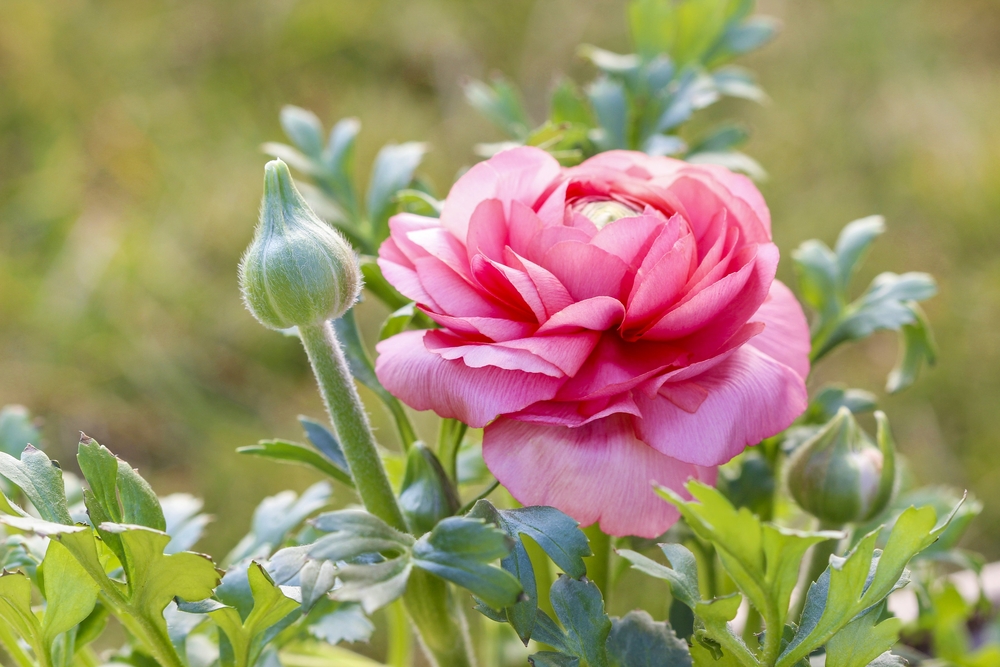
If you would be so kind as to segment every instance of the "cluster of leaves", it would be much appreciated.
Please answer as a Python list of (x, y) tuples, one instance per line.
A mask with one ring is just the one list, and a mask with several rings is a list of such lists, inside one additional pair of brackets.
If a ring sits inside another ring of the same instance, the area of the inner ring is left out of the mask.
[(693, 114), (727, 96), (761, 102), (766, 98), (749, 71), (731, 64), (732, 59), (763, 46), (777, 34), (778, 22), (765, 16), (752, 16), (754, 0), (632, 0), (627, 12), (635, 53), (623, 55), (586, 45), (579, 51), (598, 71), (597, 78), (582, 88), (568, 78), (559, 79), (551, 95), (549, 116), (541, 126), (533, 126), (517, 88), (499, 74), (487, 82), (471, 80), (464, 87), (469, 102), (510, 137), (507, 143), (480, 145), (480, 152), (488, 155), (516, 143), (542, 147), (568, 165), (603, 151), (618, 149), (640, 150), (652, 155), (675, 155), (693, 162), (713, 162), (760, 178), (764, 170), (748, 156), (733, 150), (747, 138), (747, 131), (738, 125), (724, 123), (690, 142), (679, 136), (680, 128)]
[(874, 240), (885, 231), (884, 221), (879, 215), (853, 221), (843, 229), (833, 250), (817, 239), (804, 242), (792, 255), (798, 275), (801, 298), (817, 313), (812, 326), (813, 351), (812, 358), (815, 362), (844, 342), (862, 339), (879, 330), (899, 331), (901, 350), (898, 363), (889, 376), (886, 389), (893, 394), (913, 384), (923, 363), (933, 364), (936, 358), (936, 349), (929, 325), (918, 303), (936, 294), (936, 283), (929, 274), (916, 272), (898, 274), (886, 272), (876, 276), (863, 294), (851, 302), (849, 294), (850, 283)]

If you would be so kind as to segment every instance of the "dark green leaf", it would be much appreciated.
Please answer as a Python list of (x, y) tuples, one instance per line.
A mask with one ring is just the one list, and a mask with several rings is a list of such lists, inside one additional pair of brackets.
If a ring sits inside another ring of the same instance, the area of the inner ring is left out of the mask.
[(415, 566), (461, 586), (495, 609), (511, 606), (522, 597), (522, 588), (517, 579), (509, 573), (488, 563), (508, 556), (512, 547), (512, 540), (500, 530), (482, 520), (463, 517), (449, 517), (437, 524), (432, 531), (418, 540), (413, 547), (413, 562)]
[(532, 667), (579, 667), (580, 663), (579, 658), (555, 652), (547, 651), (542, 651), (529, 656), (528, 661)]
[(434, 453), (420, 442), (413, 444), (408, 453), (405, 472), (398, 499), (399, 505), (412, 532), (417, 535), (421, 535), (433, 529), (435, 525), (446, 517), (454, 515), (459, 508), (460, 502), (454, 487)]
[(638, 610), (627, 613), (623, 618), (613, 618), (611, 631), (607, 641), (607, 651), (610, 664), (614, 667), (661, 667), (666, 664), (672, 667), (689, 667), (692, 663), (691, 656), (686, 643), (676, 636), (669, 624), (662, 622), (655, 622), (647, 612)]
[(304, 445), (294, 442), (279, 440), (264, 440), (255, 445), (242, 447), (237, 449), (238, 453), (246, 454), (310, 467), (349, 486), (354, 487), (354, 481), (347, 472), (333, 464), (314, 450)]
[(605, 612), (603, 599), (599, 590), (594, 583), (586, 580), (579, 580), (566, 576), (561, 576), (553, 583), (550, 593), (551, 604), (570, 641), (578, 651), (577, 655), (592, 667), (608, 667), (606, 643), (613, 625)]
[(912, 323), (903, 325), (900, 330), (900, 348), (898, 362), (889, 374), (886, 389), (889, 393), (896, 393), (910, 386), (914, 383), (923, 364), (932, 365), (936, 364), (937, 350), (930, 326), (922, 310), (915, 302), (911, 302), (909, 306), (915, 317)]

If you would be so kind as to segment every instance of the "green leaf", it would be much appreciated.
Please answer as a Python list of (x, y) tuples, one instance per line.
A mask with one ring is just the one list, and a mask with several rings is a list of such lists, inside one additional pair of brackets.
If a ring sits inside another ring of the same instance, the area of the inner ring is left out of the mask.
[(280, 119), (281, 125), (286, 134), (299, 149), (306, 155), (317, 160), (321, 157), (323, 150), (323, 130), (321, 122), (314, 113), (305, 109), (290, 105), (281, 108)]
[(148, 527), (157, 531), (165, 531), (166, 525), (165, 519), (157, 497), (148, 483), (126, 462), (119, 460), (117, 472), (117, 489), (121, 500), (122, 510), (122, 519), (124, 523)]
[(324, 424), (300, 414), (298, 419), (303, 428), (308, 439), (329, 461), (346, 475), (350, 475), (349, 467), (341, 446), (332, 432)]
[(508, 556), (512, 547), (512, 540), (498, 528), (482, 520), (464, 517), (449, 517), (437, 524), (432, 531), (417, 540), (412, 549), (414, 565), (426, 571), (463, 587), (494, 609), (509, 607), (522, 598), (522, 587), (513, 575), (488, 563)]
[(882, 216), (875, 215), (853, 221), (845, 226), (838, 237), (834, 250), (838, 262), (841, 289), (845, 291), (849, 288), (850, 281), (867, 254), (873, 241), (879, 236), (885, 232), (885, 222)]
[(804, 416), (804, 421), (811, 424), (824, 424), (831, 420), (842, 407), (846, 407), (854, 414), (860, 414), (873, 411), (877, 406), (877, 399), (875, 395), (865, 390), (848, 388), (837, 385), (825, 385), (813, 398)]
[[(364, 288), (393, 310), (400, 308), (412, 301), (403, 296), (384, 278), (374, 256), (362, 254), (359, 258), (359, 264), (364, 280)], [(338, 329), (338, 338), (340, 333)]]
[(66, 547), (56, 540), (50, 540), (42, 563), (44, 595), (47, 603), (42, 625), (42, 632), (46, 646), (51, 646), (58, 635), (75, 627), (86, 619), (93, 611), (98, 598), (99, 586)]
[(665, 566), (637, 552), (625, 549), (617, 550), (618, 555), (631, 563), (633, 568), (650, 576), (667, 581), (670, 585), (672, 596), (693, 610), (701, 602), (696, 561), (694, 554), (681, 544), (661, 544), (659, 545), (672, 567)]
[(699, 602), (695, 609), (695, 615), (704, 624), (704, 629), (696, 632), (696, 643), (704, 644), (708, 640), (724, 649), (724, 654), (731, 656), (731, 660), (748, 667), (755, 667), (759, 664), (757, 659), (741, 638), (734, 634), (729, 623), (735, 618), (743, 597), (737, 593), (704, 602)]
[(575, 520), (553, 507), (536, 506), (507, 510), (499, 510), (486, 500), (479, 500), (467, 516), (474, 518), (481, 518), (497, 526), (515, 541), (511, 554), (501, 560), (501, 567), (519, 580), (527, 598), (506, 609), (507, 618), (525, 644), (531, 638), (537, 616), (537, 589), (532, 565), (521, 536), (528, 536), (565, 572), (576, 579), (586, 575), (586, 566), (583, 558), (590, 556), (591, 552), (588, 541)]
[(703, 59), (714, 44), (718, 41), (726, 23), (726, 4), (717, 0), (686, 0), (675, 5), (676, 36), (670, 50), (671, 57), (680, 64), (685, 64)]
[(302, 444), (281, 440), (262, 440), (256, 445), (241, 447), (235, 450), (239, 453), (307, 466), (316, 470), (353, 488), (355, 483), (348, 473), (333, 464), (314, 450)]
[(28, 411), (25, 407), (18, 405), (8, 405), (0, 409), (0, 452), (6, 453), (12, 456), (19, 456), (26, 446), (40, 441), (40, 432), (32, 420)]
[(317, 510), (328, 504), (333, 489), (325, 482), (320, 482), (310, 487), (299, 496), (292, 491), (287, 491), (265, 498), (257, 507), (253, 516), (251, 530), (231, 552), (226, 558), (226, 563), (232, 563), (251, 557), (270, 554), (285, 540), (288, 533)]
[(665, 488), (658, 489), (660, 495), (677, 507), (695, 533), (715, 546), (723, 566), (749, 600), (763, 616), (768, 627), (784, 627), (789, 600), (797, 580), (801, 561), (808, 548), (824, 540), (842, 537), (840, 533), (826, 531), (811, 533), (791, 530), (768, 523), (763, 523), (745, 507), (737, 511), (719, 491), (698, 482), (690, 482), (686, 487), (695, 500), (686, 501), (673, 491)]
[(932, 507), (911, 508), (902, 513), (896, 523), (882, 552), (875, 549), (877, 531), (873, 531), (863, 538), (845, 558), (832, 558), (830, 567), (808, 591), (800, 625), (793, 639), (778, 658), (777, 667), (789, 667), (828, 641), (861, 613), (879, 604), (894, 590), (908, 582), (904, 567), (913, 556), (932, 544), (943, 532), (957, 509), (936, 524), (935, 512)]
[(268, 639), (267, 634), (269, 630), (299, 608), (299, 602), (285, 596), (279, 587), (273, 582), (259, 563), (252, 562), (248, 570), (249, 584), (253, 599), (253, 607), (246, 619), (242, 619), (238, 611), (230, 606), (219, 605), (207, 612), (210, 617), (226, 635), (232, 647), (233, 653), (233, 664), (239, 667), (247, 667), (255, 664)]
[(336, 123), (331, 130), (327, 147), (322, 160), (328, 174), (321, 180), (321, 184), (337, 203), (345, 209), (353, 222), (357, 225), (360, 215), (352, 175), (354, 149), (356, 138), (362, 126), (357, 118), (345, 118)]
[(662, 53), (666, 53), (670, 51), (675, 41), (676, 23), (674, 13), (674, 3), (670, 0), (635, 0), (629, 4), (628, 12), (629, 22), (632, 39), (638, 52), (644, 59), (648, 60)]
[(551, 100), (550, 120), (555, 124), (577, 124), (589, 127), (593, 126), (594, 120), (585, 98), (573, 80), (567, 77), (560, 77), (552, 93)]
[(714, 71), (711, 76), (716, 91), (721, 95), (762, 103), (766, 102), (768, 98), (766, 94), (757, 84), (753, 73), (743, 68), (735, 66), (726, 66)]
[(830, 667), (866, 667), (879, 656), (888, 651), (896, 642), (903, 622), (897, 618), (889, 618), (877, 624), (885, 605), (884, 603), (874, 607), (852, 621), (829, 640), (826, 645), (826, 664)]
[(747, 129), (741, 125), (727, 124), (714, 129), (711, 133), (690, 148), (689, 154), (721, 152), (730, 150), (746, 141), (749, 135)]
[(414, 303), (409, 303), (393, 312), (385, 321), (382, 326), (379, 333), (379, 342), (400, 333), (407, 329), (413, 319), (416, 312), (416, 307)]
[(712, 60), (716, 62), (727, 60), (760, 48), (775, 38), (780, 29), (780, 22), (770, 17), (762, 16), (755, 16), (742, 23), (731, 24), (725, 31), (713, 51)]
[(611, 667), (660, 667), (665, 664), (675, 667), (688, 667), (693, 663), (687, 643), (677, 637), (668, 623), (662, 622), (655, 622), (647, 612), (637, 610), (630, 612), (620, 619), (616, 618), (612, 619), (612, 628), (607, 640), (607, 652)]
[(22, 573), (9, 573), (5, 572), (0, 575), (0, 620), (30, 645), (40, 663), (47, 655), (47, 646), (43, 643), (41, 626), (38, 619), (31, 609), (31, 583), (27, 576)]
[(400, 206), (402, 210), (427, 217), (439, 218), (443, 208), (443, 203), (427, 193), (417, 189), (402, 189), (396, 193), (395, 200)]
[(627, 135), (628, 105), (624, 87), (621, 83), (602, 76), (592, 83), (586, 90), (598, 124), (602, 132), (597, 142), (601, 150), (623, 149), (628, 148)]
[(665, 132), (674, 128), (686, 121), (692, 116), (694, 111), (707, 107), (719, 99), (719, 92), (713, 78), (703, 73), (693, 70), (687, 70), (679, 79), (668, 104), (662, 113), (655, 126), (655, 132)]
[(330, 603), (334, 609), (324, 614), (308, 626), (308, 632), (314, 637), (332, 645), (342, 642), (367, 642), (376, 628), (364, 613), (360, 605), (353, 603)]
[(4, 452), (0, 452), (0, 474), (18, 487), (31, 502), (41, 517), (47, 521), (72, 526), (73, 521), (68, 511), (61, 468), (41, 451), (28, 444), (21, 453), (19, 460)]
[(398, 498), (400, 508), (412, 532), (417, 535), (421, 535), (432, 530), (438, 522), (449, 516), (454, 515), (459, 508), (460, 502), (456, 491), (435, 454), (423, 444), (418, 442), (411, 447), (408, 453), (405, 473)]
[(413, 178), (414, 173), (427, 151), (427, 145), (419, 142), (408, 142), (401, 144), (388, 144), (381, 149), (375, 158), (366, 199), (366, 206), (375, 241), (379, 242), (388, 235), (388, 220), (395, 207), (394, 199), (397, 192), (409, 186)]
[(612, 622), (605, 613), (603, 600), (600, 591), (594, 583), (586, 580), (579, 580), (566, 576), (560, 576), (553, 584), (550, 591), (550, 602), (560, 622), (563, 626), (574, 653), (591, 667), (609, 667), (605, 645), (612, 628)]
[(77, 461), (94, 497), (103, 512), (104, 520), (115, 522), (123, 522), (123, 517), (117, 494), (119, 460), (111, 451), (86, 435), (82, 435), (78, 448)]
[(463, 87), (465, 96), (470, 105), (512, 138), (523, 141), (527, 137), (530, 124), (520, 94), (513, 85), (501, 76), (494, 76), (489, 84), (475, 79), (468, 80)]
[(547, 651), (542, 651), (529, 656), (528, 663), (534, 667), (579, 667), (580, 663), (579, 658), (555, 652)]
[(844, 305), (845, 298), (840, 289), (841, 279), (840, 268), (837, 256), (824, 244), (817, 240), (809, 240), (802, 243), (791, 255), (798, 279), (799, 293), (804, 302), (820, 314), (815, 329), (822, 329), (838, 317)]
[(924, 363), (930, 366), (936, 364), (937, 350), (930, 326), (922, 310), (915, 302), (911, 302), (909, 306), (915, 317), (913, 322), (902, 326), (900, 330), (900, 347), (899, 358), (896, 365), (889, 374), (886, 389), (889, 393), (896, 393), (912, 385), (915, 381), (920, 369)]

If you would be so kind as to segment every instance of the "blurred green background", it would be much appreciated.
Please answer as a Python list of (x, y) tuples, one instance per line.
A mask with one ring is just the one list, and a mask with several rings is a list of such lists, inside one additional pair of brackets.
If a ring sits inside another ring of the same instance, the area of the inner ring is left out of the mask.
[[(205, 496), (208, 511), (224, 516), (201, 547), (220, 556), (245, 532), (252, 508), (265, 494), (310, 482), (309, 473), (233, 454), (235, 448), (268, 437), (300, 438), (296, 414), (323, 414), (298, 342), (264, 330), (242, 309), (235, 266), (252, 233), (261, 189), (262, 141), (282, 139), (277, 113), (286, 102), (314, 109), (328, 124), (342, 116), (360, 116), (364, 126), (357, 156), (364, 175), (377, 148), (387, 141), (426, 140), (434, 147), (421, 171), (443, 195), (459, 168), (474, 161), (471, 144), (502, 137), (463, 102), (460, 79), (501, 70), (521, 85), (540, 120), (549, 86), (556, 72), (590, 76), (574, 49), (581, 40), (622, 52), (628, 50), (623, 0), (1, 0), (0, 5), (0, 404), (20, 402), (44, 418), (45, 445), (70, 468), (79, 429), (141, 468), (161, 493), (186, 490)], [(1000, 558), (1000, 335), (1000, 5), (996, 0), (766, 0), (758, 9), (784, 21), (783, 35), (744, 64), (756, 70), (772, 101), (764, 107), (730, 100), (707, 114), (740, 118), (754, 131), (747, 150), (771, 175), (761, 186), (773, 212), (775, 238), (785, 253), (814, 235), (831, 243), (842, 224), (874, 212), (886, 215), (890, 231), (877, 245), (858, 288), (878, 271), (926, 270), (938, 277), (942, 293), (926, 306), (941, 347), (940, 363), (909, 391), (884, 400), (901, 447), (920, 478), (968, 487), (987, 504), (969, 540), (993, 559)], [(825, 359), (818, 375), (880, 392), (896, 353), (894, 335), (882, 335)], [(383, 316), (373, 304), (363, 304), (362, 320), (369, 329)], [(431, 436), (433, 419), (420, 422)]]

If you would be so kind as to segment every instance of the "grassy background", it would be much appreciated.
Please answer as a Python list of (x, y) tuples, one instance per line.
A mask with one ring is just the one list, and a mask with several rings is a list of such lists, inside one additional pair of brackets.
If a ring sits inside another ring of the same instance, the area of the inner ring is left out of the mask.
[[(624, 52), (628, 47), (622, 0), (172, 0), (6, 0), (0, 4), (0, 403), (21, 402), (45, 418), (46, 447), (69, 464), (80, 429), (140, 467), (160, 492), (187, 490), (205, 496), (208, 510), (223, 517), (202, 547), (221, 556), (245, 530), (252, 508), (264, 494), (308, 483), (309, 473), (236, 456), (232, 449), (266, 437), (299, 437), (296, 414), (323, 414), (299, 345), (259, 327), (240, 305), (235, 266), (253, 231), (261, 186), (261, 142), (282, 138), (276, 117), (285, 102), (312, 108), (327, 122), (353, 114), (364, 122), (357, 159), (363, 173), (384, 141), (427, 140), (434, 146), (422, 172), (444, 192), (459, 168), (472, 162), (471, 144), (501, 137), (463, 103), (459, 79), (501, 70), (522, 85), (538, 118), (554, 72), (589, 75), (573, 51), (581, 40)], [(766, 0), (759, 9), (784, 21), (780, 39), (748, 61), (773, 99), (766, 107), (727, 102), (711, 113), (744, 118), (755, 134), (747, 149), (771, 174), (761, 187), (773, 210), (775, 238), (784, 252), (815, 235), (831, 242), (844, 222), (873, 213), (886, 214), (890, 231), (877, 245), (862, 281), (882, 270), (927, 270), (939, 277), (942, 294), (926, 306), (941, 345), (940, 364), (913, 389), (884, 401), (900, 443), (920, 477), (968, 487), (987, 503), (970, 541), (992, 558), (1000, 558), (1000, 421), (1000, 46), (1000, 4), (994, 0), (935, 2), (924, 0)], [(879, 391), (896, 354), (894, 336), (879, 336), (825, 360), (818, 375)], [(362, 320), (374, 327), (383, 313), (366, 303)]]

